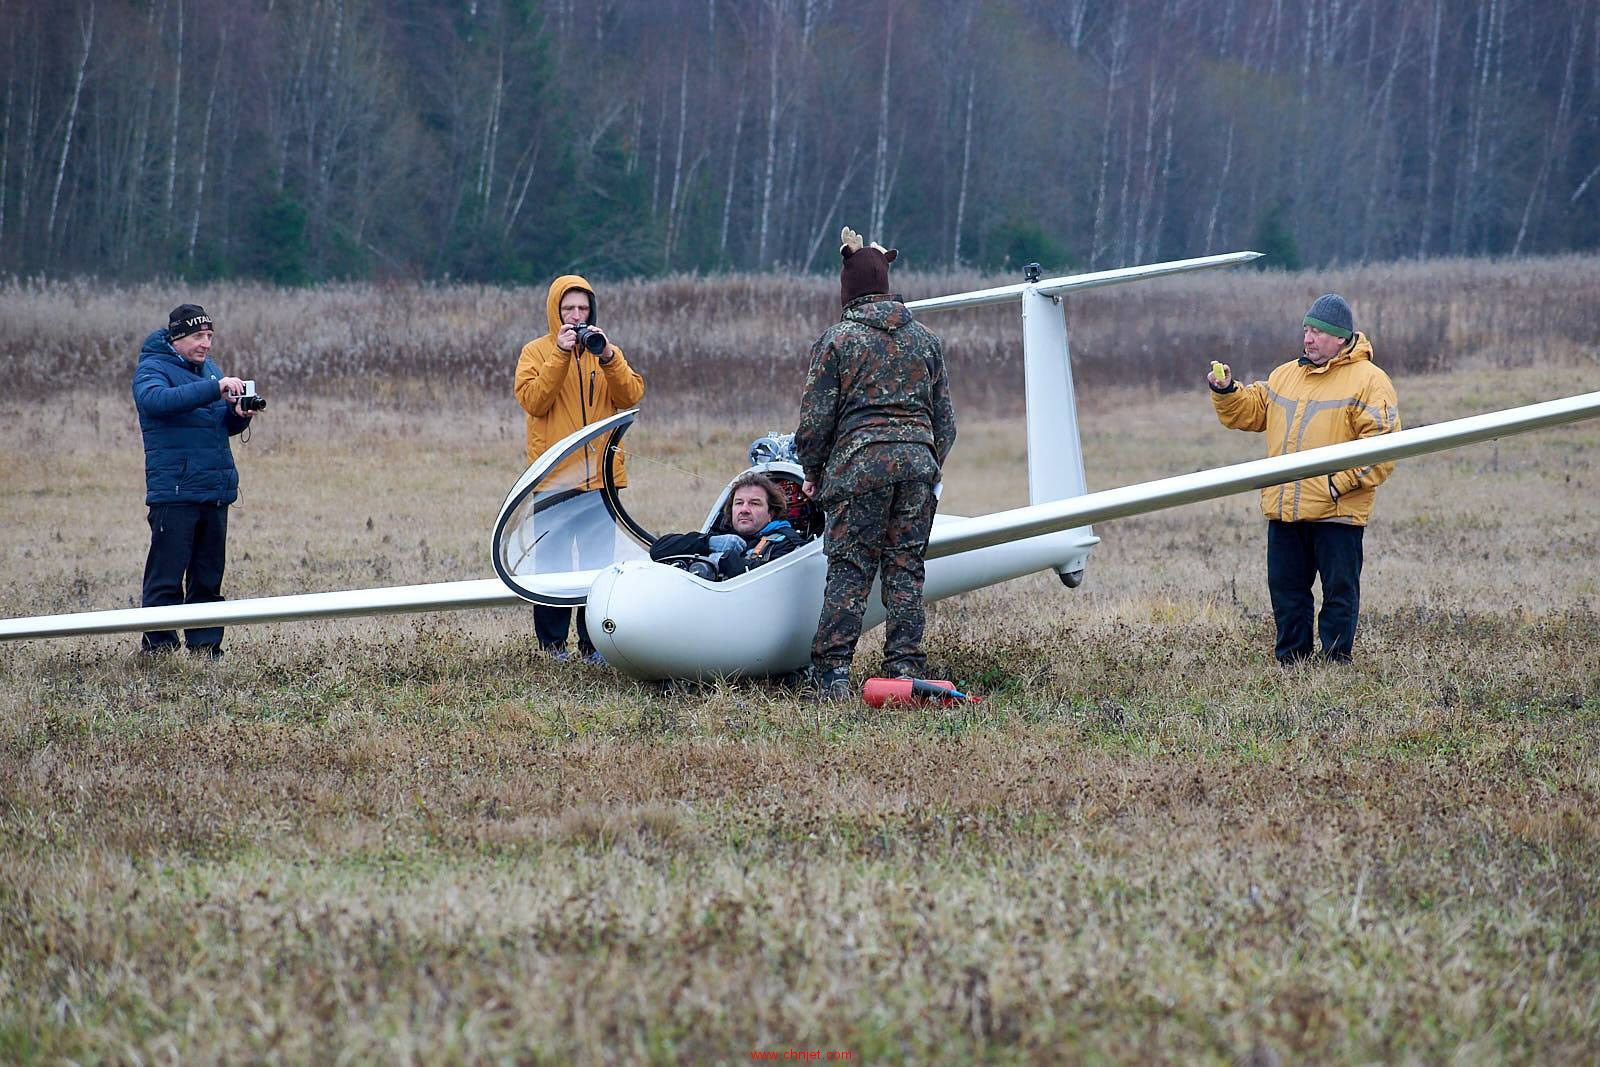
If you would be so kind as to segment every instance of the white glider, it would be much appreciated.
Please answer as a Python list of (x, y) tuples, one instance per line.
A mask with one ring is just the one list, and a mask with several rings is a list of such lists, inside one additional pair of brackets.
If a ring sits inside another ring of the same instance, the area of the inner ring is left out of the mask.
[[(258, 598), (202, 605), (117, 610), (0, 620), (0, 640), (504, 606), (522, 603), (586, 607), (590, 637), (608, 665), (639, 679), (782, 674), (805, 666), (821, 607), (826, 565), (821, 537), (766, 565), (720, 583), (647, 559), (652, 534), (627, 513), (616, 490), (612, 467), (623, 437), (639, 415), (635, 408), (581, 429), (553, 446), (522, 474), (505, 499), (490, 539), (495, 579)], [(1242, 252), (1050, 279), (911, 302), (918, 313), (1017, 301), (1022, 305), (1030, 504), (977, 518), (938, 514), (930, 541), (924, 597), (932, 601), (1043, 570), (1055, 570), (1068, 587), (1080, 584), (1090, 550), (1098, 543), (1092, 524), (1333, 472), (1600, 416), (1600, 391), (1352, 442), (1094, 493), (1086, 488), (1062, 296), (1073, 291), (1249, 262), (1258, 254)], [(571, 469), (599, 453), (603, 516), (593, 506), (594, 493), (575, 494), (572, 483), (595, 472)], [(799, 480), (799, 467), (781, 457), (768, 457), (751, 468), (781, 480)], [(876, 595), (868, 601), (867, 628), (883, 621)], [(723, 500), (709, 510), (703, 529), (715, 527)]]

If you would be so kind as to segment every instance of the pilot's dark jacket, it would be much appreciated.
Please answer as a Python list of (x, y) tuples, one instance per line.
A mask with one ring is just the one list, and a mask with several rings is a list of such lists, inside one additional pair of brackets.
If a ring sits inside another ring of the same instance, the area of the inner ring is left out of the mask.
[(805, 540), (785, 518), (770, 522), (752, 538), (745, 536), (746, 547), (743, 554), (748, 567), (754, 567), (774, 560), (791, 552)]
[[(771, 521), (757, 533), (748, 537), (735, 533), (721, 534), (691, 533), (663, 535), (652, 544), (650, 554), (653, 561), (673, 563), (695, 559), (715, 560), (716, 568), (721, 577), (730, 577), (788, 554), (807, 540), (785, 519)], [(736, 539), (745, 545), (741, 551), (731, 551), (726, 539)]]
[(143, 438), (147, 490), (146, 504), (231, 504), (237, 499), (238, 475), (228, 439), (248, 427), (249, 420), (235, 413), (221, 397), (221, 370), (209, 358), (198, 366), (176, 353), (164, 328), (152, 332), (143, 342), (131, 387)]

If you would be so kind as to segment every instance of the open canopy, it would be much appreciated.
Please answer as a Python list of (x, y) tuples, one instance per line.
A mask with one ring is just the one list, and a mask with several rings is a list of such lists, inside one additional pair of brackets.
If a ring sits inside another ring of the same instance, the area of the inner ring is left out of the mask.
[[(497, 574), (509, 589), (523, 599), (550, 607), (583, 605), (598, 573), (615, 563), (649, 558), (649, 548), (658, 534), (646, 528), (622, 506), (617, 483), (622, 437), (635, 422), (639, 409), (630, 409), (578, 430), (547, 450), (526, 470), (504, 499), (492, 536), (491, 555)], [(788, 436), (766, 437), (752, 445), (748, 470), (766, 475), (780, 487), (790, 504), (786, 515), (807, 538), (821, 535), (823, 524), (822, 512), (800, 495), (804, 474), (792, 457)], [(712, 502), (700, 530), (722, 533), (723, 509), (737, 475)], [(599, 489), (582, 489), (599, 481)]]
[[(635, 407), (579, 429), (546, 451), (526, 470), (504, 499), (492, 536), (491, 555), (498, 576), (514, 592), (528, 601), (548, 606), (582, 606), (598, 571), (616, 562), (646, 558), (654, 536), (624, 511), (619, 499), (616, 472), (621, 439), (638, 414)], [(566, 461), (595, 444), (587, 455), (599, 454), (601, 488), (587, 491), (580, 488), (595, 472), (580, 463)]]

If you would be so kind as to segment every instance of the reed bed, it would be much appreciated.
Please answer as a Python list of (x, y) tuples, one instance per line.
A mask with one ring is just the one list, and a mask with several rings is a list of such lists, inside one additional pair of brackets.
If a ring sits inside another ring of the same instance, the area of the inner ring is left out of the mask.
[[(143, 338), (180, 299), (203, 304), (220, 322), (216, 359), (277, 398), (360, 396), (395, 406), (425, 407), (459, 394), (506, 396), (520, 346), (546, 330), (545, 289), (398, 283), (283, 289), (245, 283), (111, 285), (88, 281), (11, 280), (0, 286), (0, 365), (7, 369), (8, 394), (17, 399), (40, 399), (96, 381), (121, 390)], [(1244, 375), (1259, 375), (1299, 351), (1298, 319), (1320, 291), (1339, 290), (1350, 300), (1383, 365), (1396, 375), (1419, 374), (1454, 366), (1528, 367), (1572, 361), (1600, 334), (1600, 258), (1575, 256), (1506, 262), (1471, 260), (1392, 264), (1301, 274), (1238, 269), (1085, 292), (1068, 299), (1075, 372), (1084, 389), (1134, 386), (1164, 390), (1191, 386), (1211, 358), (1222, 358)], [(730, 390), (744, 395), (740, 405), (791, 413), (812, 341), (837, 314), (837, 283), (827, 276), (735, 275), (599, 283), (600, 320), (647, 378), (655, 405), (682, 411), (711, 411)], [(963, 405), (983, 414), (1017, 410), (1021, 385), (1021, 326), (1014, 307), (930, 314), (929, 323), (943, 336)], [(1010, 277), (901, 271), (894, 280), (908, 299), (1009, 283)]]

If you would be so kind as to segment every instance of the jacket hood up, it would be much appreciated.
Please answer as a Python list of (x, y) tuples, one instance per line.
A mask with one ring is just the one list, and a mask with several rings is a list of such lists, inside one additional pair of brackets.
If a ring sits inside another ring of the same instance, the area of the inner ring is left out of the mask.
[[(553, 280), (546, 295), (547, 332), (526, 343), (519, 356), (512, 390), (526, 416), (526, 457), (530, 464), (557, 442), (578, 428), (604, 419), (626, 408), (637, 406), (645, 391), (644, 379), (629, 365), (621, 349), (614, 343), (609, 344), (607, 361), (579, 346), (573, 351), (560, 350), (556, 338), (562, 325), (558, 311), (562, 295), (576, 288), (591, 295), (590, 324), (596, 323), (594, 290), (585, 278), (577, 275), (564, 275)], [(573, 487), (589, 490), (601, 488), (603, 443), (591, 440), (581, 455), (575, 455), (559, 469), (570, 474)], [(616, 465), (616, 485), (626, 486), (625, 459), (619, 454)]]
[(550, 336), (554, 337), (559, 332), (563, 324), (560, 315), (560, 300), (569, 290), (580, 289), (589, 295), (591, 307), (588, 321), (589, 325), (598, 325), (598, 313), (597, 300), (593, 288), (584, 277), (576, 275), (565, 275), (557, 278), (552, 282), (547, 295), (547, 319)]

